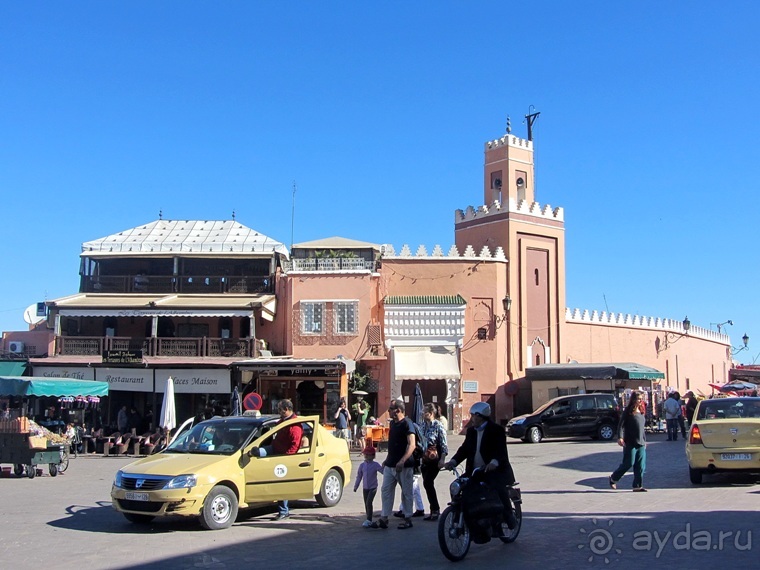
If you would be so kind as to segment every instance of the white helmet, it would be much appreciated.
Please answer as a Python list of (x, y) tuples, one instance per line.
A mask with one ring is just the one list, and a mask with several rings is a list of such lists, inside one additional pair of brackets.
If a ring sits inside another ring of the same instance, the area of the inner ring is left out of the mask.
[(470, 415), (477, 414), (482, 416), (486, 418), (490, 417), (491, 413), (491, 408), (489, 404), (485, 402), (477, 402), (472, 405), (469, 411)]

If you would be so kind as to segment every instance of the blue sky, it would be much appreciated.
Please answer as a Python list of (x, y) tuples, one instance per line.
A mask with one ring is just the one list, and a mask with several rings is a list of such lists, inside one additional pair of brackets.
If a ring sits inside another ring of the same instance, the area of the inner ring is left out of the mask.
[(502, 136), (509, 114), (515, 135), (526, 136), (522, 117), (532, 104), (541, 114), (535, 130), (537, 201), (565, 208), (568, 306), (689, 320), (702, 327), (732, 319), (726, 330), (737, 347), (745, 331), (755, 340), (739, 359), (749, 363), (760, 354), (760, 310), (753, 293), (758, 274), (755, 230), (760, 162), (758, 95), (760, 80), (757, 35), (760, 7), (756, 2), (597, 2), (212, 2), (2, 2), (0, 8), (0, 169), (5, 267), (0, 285), (0, 331), (24, 329), (23, 309), (32, 303), (77, 292), (80, 243), (155, 220), (161, 210), (165, 219), (230, 219), (234, 209), (237, 221), (290, 244), (292, 185), (296, 180), (295, 242), (337, 235), (380, 243), (449, 247), (453, 241), (453, 212), (482, 202), (483, 142)]

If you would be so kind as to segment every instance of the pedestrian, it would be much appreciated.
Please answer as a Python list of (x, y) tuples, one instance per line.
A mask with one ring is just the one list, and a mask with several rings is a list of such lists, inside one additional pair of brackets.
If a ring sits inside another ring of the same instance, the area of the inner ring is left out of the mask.
[(685, 407), (687, 421), (690, 427), (692, 425), (693, 421), (694, 414), (698, 403), (698, 400), (692, 391), (688, 391), (685, 395), (687, 399)]
[(356, 480), (353, 489), (355, 493), (362, 482), (363, 494), (363, 498), (365, 507), (366, 519), (361, 525), (366, 528), (378, 528), (378, 524), (373, 521), (373, 502), (377, 492), (378, 484), (377, 475), (383, 473), (383, 468), (375, 459), (376, 451), (374, 447), (370, 445), (364, 448), (362, 452), (364, 456), (364, 461), (359, 466)]
[(365, 445), (365, 437), (367, 421), (369, 412), (369, 407), (366, 401), (364, 401), (362, 395), (357, 396), (358, 401), (353, 405), (355, 420), (354, 428), (355, 428), (354, 438), (355, 444), (359, 446), (359, 448), (363, 450)]
[(680, 405), (675, 398), (675, 393), (670, 393), (664, 403), (663, 408), (665, 412), (667, 435), (667, 441), (677, 441), (678, 437), (678, 416), (680, 412)]
[(350, 445), (351, 438), (349, 424), (351, 417), (350, 412), (348, 411), (345, 399), (341, 398), (339, 405), (334, 417), (336, 421), (335, 428), (335, 437), (344, 438)]
[(388, 410), (391, 417), (391, 422), (388, 440), (388, 453), (383, 465), (383, 482), (381, 491), (382, 507), (382, 514), (378, 521), (378, 528), (388, 529), (388, 519), (392, 512), (396, 485), (400, 484), (402, 495), (402, 509), (405, 519), (398, 525), (398, 529), (407, 529), (412, 527), (412, 494), (414, 462), (413, 453), (416, 443), (415, 430), (411, 420), (405, 416), (405, 405), (402, 399), (393, 399), (390, 404)]
[(117, 417), (117, 427), (118, 431), (122, 434), (126, 432), (128, 428), (129, 419), (129, 415), (127, 411), (127, 406), (123, 405), (119, 411)]
[(623, 459), (619, 466), (609, 477), (609, 486), (613, 489), (617, 489), (617, 483), (628, 470), (633, 466), (633, 492), (647, 492), (643, 485), (643, 477), (646, 466), (646, 445), (644, 416), (641, 412), (641, 396), (639, 392), (633, 392), (620, 420), (618, 428), (618, 443), (623, 449)]
[[(270, 445), (264, 447), (259, 450), (260, 456), (287, 455), (295, 454), (301, 446), (301, 441), (303, 434), (303, 429), (301, 423), (295, 422), (289, 426), (280, 430)], [(294, 412), (294, 408), (291, 400), (287, 399), (282, 399), (278, 401), (277, 410), (280, 418), (275, 426), (298, 417)], [(289, 500), (280, 500), (278, 503), (278, 514), (274, 520), (280, 521), (289, 517)]]
[(429, 521), (436, 521), (440, 514), (440, 508), (435, 487), (435, 480), (445, 463), (445, 458), (448, 454), (447, 437), (442, 425), (435, 417), (437, 412), (435, 404), (427, 403), (423, 409), (423, 418), (422, 433), (425, 437), (427, 442), (427, 448), (421, 460), (421, 471), (422, 479), (430, 507), (430, 513), (422, 519)]
[(678, 410), (677, 423), (679, 430), (680, 428), (681, 436), (685, 441), (686, 437), (685, 414), (685, 401), (681, 398), (680, 393), (676, 391), (674, 394), (674, 398), (677, 402), (679, 406)]
[(442, 426), (444, 431), (448, 432), (449, 427), (447, 418), (443, 415), (441, 406), (438, 403), (434, 404), (436, 409), (436, 413), (435, 418)]

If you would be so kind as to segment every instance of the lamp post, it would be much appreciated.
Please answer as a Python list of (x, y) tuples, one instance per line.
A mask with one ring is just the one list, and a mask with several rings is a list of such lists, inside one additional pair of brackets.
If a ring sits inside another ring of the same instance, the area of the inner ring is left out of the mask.
[(743, 346), (736, 348), (732, 347), (731, 352), (732, 356), (744, 350), (748, 350), (749, 336), (745, 333), (742, 337)]

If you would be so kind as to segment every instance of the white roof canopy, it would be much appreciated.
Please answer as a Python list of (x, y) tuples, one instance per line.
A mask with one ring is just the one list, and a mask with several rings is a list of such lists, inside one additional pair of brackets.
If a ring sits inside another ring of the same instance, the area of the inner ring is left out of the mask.
[(212, 254), (216, 257), (226, 255), (239, 256), (243, 254), (263, 256), (271, 256), (278, 253), (288, 257), (288, 251), (285, 245), (235, 221), (193, 221), (157, 220), (148, 224), (127, 230), (99, 239), (83, 243), (81, 256), (89, 257), (149, 255)]

